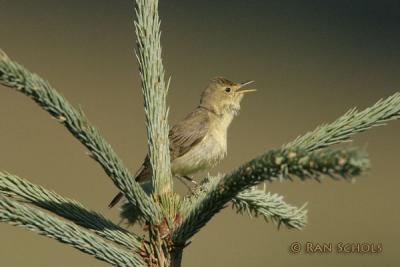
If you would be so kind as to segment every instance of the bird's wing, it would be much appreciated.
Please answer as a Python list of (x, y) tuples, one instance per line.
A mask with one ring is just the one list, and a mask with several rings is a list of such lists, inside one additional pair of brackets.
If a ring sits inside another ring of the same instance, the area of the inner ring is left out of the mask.
[[(209, 117), (208, 112), (202, 109), (198, 108), (192, 112), (185, 118), (170, 129), (169, 134), (170, 148), (170, 152), (171, 160), (182, 156), (190, 150), (194, 146), (203, 140), (209, 129)], [(148, 180), (152, 175), (152, 168), (148, 154), (144, 161), (144, 162), (135, 175), (136, 181), (141, 182)]]
[[(171, 160), (182, 156), (188, 152), (191, 148), (202, 141), (208, 132), (210, 123), (209, 124), (210, 119), (207, 111), (197, 108), (186, 117), (186, 118), (179, 122), (173, 127), (171, 129), (169, 133), (170, 149)], [(151, 178), (152, 173), (152, 169), (148, 155), (147, 155), (144, 162), (135, 175), (135, 180), (140, 183), (144, 182)], [(123, 193), (120, 192), (111, 202), (109, 205), (110, 208), (117, 204), (123, 196)]]
[(169, 134), (170, 148), (171, 160), (182, 156), (188, 152), (191, 148), (202, 141), (206, 135), (209, 129), (210, 121), (208, 111), (198, 108), (191, 112), (188, 116), (171, 128)]

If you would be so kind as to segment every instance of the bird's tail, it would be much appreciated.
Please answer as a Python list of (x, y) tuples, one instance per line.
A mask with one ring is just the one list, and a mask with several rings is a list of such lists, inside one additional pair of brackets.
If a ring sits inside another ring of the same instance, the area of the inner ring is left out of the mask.
[(123, 197), (123, 193), (121, 192), (119, 192), (112, 200), (109, 204), (108, 207), (111, 208), (117, 204), (121, 199)]
[[(153, 190), (151, 181), (152, 171), (150, 161), (147, 155), (144, 162), (136, 173), (135, 176), (135, 180), (141, 185), (143, 189), (148, 195), (152, 193)], [(121, 200), (124, 195), (122, 192), (119, 192), (112, 200), (108, 206), (110, 209), (114, 206)]]
[[(139, 183), (146, 194), (149, 195), (152, 193), (153, 193), (153, 188), (151, 179), (146, 181), (142, 182)], [(109, 204), (108, 207), (110, 208), (114, 207), (123, 197), (125, 195), (121, 192), (119, 192), (112, 200)]]

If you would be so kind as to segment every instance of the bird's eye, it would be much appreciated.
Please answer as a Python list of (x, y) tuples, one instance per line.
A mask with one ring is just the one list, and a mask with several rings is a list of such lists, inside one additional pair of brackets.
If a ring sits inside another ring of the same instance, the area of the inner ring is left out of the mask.
[(227, 87), (225, 90), (226, 93), (227, 91), (227, 93), (231, 92), (231, 88)]

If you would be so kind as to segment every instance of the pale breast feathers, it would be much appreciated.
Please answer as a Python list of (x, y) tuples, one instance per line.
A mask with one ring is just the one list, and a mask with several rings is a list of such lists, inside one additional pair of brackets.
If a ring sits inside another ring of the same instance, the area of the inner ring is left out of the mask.
[(226, 154), (226, 129), (221, 132), (219, 127), (215, 127), (220, 124), (215, 121), (216, 117), (212, 122), (210, 117), (215, 115), (203, 109), (199, 108), (195, 110), (181, 122), (172, 128), (170, 134), (170, 143), (172, 166), (172, 172), (176, 175), (188, 175), (209, 169), (216, 165)]

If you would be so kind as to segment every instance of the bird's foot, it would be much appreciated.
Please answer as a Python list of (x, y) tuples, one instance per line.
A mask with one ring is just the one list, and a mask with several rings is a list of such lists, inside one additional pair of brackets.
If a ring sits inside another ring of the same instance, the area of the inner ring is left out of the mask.
[(187, 180), (196, 185), (198, 184), (197, 181), (196, 181), (192, 178), (188, 176), (182, 176), (183, 178)]
[(190, 193), (193, 193), (193, 190), (191, 186), (187, 184), (187, 180), (188, 181), (194, 184), (195, 185), (199, 184), (195, 180), (188, 176), (175, 176), (186, 186)]

